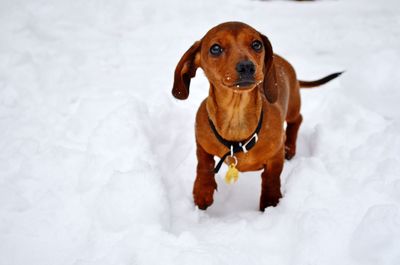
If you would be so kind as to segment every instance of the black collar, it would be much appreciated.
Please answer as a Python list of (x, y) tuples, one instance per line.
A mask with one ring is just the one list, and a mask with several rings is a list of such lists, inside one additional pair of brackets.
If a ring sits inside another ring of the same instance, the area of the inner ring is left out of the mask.
[(250, 138), (245, 143), (234, 141), (230, 141), (223, 138), (217, 131), (214, 124), (213, 123), (210, 118), (208, 118), (210, 126), (214, 134), (220, 143), (221, 143), (226, 146), (229, 150), (226, 154), (223, 155), (214, 170), (214, 173), (218, 173), (219, 170), (222, 165), (222, 164), (229, 155), (233, 157), (235, 153), (243, 152), (246, 153), (251, 149), (254, 147), (258, 140), (258, 134), (260, 131), (262, 126), (263, 116), (263, 110), (262, 108), (258, 124), (254, 132)]

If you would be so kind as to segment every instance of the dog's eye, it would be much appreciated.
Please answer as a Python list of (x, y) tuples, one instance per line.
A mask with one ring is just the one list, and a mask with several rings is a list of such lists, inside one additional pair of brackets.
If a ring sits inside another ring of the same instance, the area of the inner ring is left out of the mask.
[(223, 50), (222, 47), (217, 44), (213, 44), (215, 45), (212, 45), (210, 49), (210, 53), (215, 56), (217, 56), (221, 54)]
[(257, 40), (253, 41), (251, 45), (254, 50), (258, 52), (261, 51), (261, 50), (263, 46), (261, 42)]

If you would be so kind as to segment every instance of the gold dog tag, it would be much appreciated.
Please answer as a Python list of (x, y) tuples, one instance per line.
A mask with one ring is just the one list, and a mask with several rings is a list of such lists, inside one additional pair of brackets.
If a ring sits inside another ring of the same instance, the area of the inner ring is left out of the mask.
[(235, 182), (237, 181), (239, 176), (239, 172), (235, 165), (233, 163), (229, 165), (228, 170), (225, 177), (225, 182), (228, 184), (232, 184), (230, 183)]

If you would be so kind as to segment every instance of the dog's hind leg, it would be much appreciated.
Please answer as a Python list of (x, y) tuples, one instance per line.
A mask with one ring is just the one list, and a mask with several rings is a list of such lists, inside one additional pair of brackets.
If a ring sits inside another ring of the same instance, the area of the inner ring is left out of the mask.
[(296, 80), (296, 84), (293, 84), (290, 89), (291, 89), (290, 94), (288, 108), (286, 116), (287, 127), (286, 128), (285, 154), (285, 158), (289, 160), (295, 156), (296, 152), (296, 144), (298, 132), (300, 126), (303, 119), (300, 113), (301, 102), (299, 85)]
[(302, 115), (299, 113), (297, 117), (293, 120), (287, 122), (286, 134), (285, 149), (285, 158), (289, 160), (295, 156), (296, 152), (296, 144), (298, 132), (300, 126), (302, 121)]

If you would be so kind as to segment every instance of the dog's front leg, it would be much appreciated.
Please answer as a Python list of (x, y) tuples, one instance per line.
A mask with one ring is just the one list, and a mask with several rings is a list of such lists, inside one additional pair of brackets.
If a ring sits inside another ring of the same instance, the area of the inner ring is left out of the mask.
[(214, 177), (214, 167), (215, 163), (213, 155), (208, 154), (200, 145), (201, 144), (197, 143), (197, 150), (196, 152), (198, 161), (197, 170), (197, 174), (194, 185), (193, 192), (194, 201), (198, 208), (204, 210), (213, 203), (213, 198), (214, 190), (218, 187)]
[(262, 186), (260, 202), (260, 211), (264, 211), (265, 208), (271, 206), (275, 206), (278, 204), (279, 200), (282, 196), (280, 189), (281, 186), (280, 177), (283, 168), (284, 158), (284, 148), (282, 147), (279, 152), (273, 156), (270, 160), (268, 160), (261, 177), (262, 177)]

